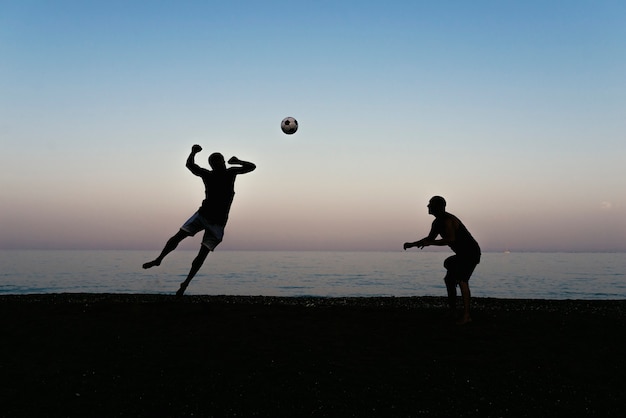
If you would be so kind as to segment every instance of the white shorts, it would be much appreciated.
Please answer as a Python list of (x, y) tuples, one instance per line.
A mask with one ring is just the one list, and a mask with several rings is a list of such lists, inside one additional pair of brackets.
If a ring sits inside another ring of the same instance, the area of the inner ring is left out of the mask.
[(180, 229), (186, 232), (191, 236), (194, 236), (198, 231), (204, 230), (204, 234), (202, 244), (210, 250), (213, 251), (222, 240), (224, 235), (224, 226), (209, 223), (206, 219), (196, 212)]

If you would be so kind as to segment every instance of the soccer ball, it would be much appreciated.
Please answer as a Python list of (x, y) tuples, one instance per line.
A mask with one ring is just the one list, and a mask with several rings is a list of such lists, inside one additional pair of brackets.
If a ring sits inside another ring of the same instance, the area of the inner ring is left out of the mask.
[(284, 133), (289, 135), (293, 134), (297, 131), (298, 127), (298, 123), (296, 119), (292, 117), (287, 117), (282, 120), (281, 124), (281, 128)]

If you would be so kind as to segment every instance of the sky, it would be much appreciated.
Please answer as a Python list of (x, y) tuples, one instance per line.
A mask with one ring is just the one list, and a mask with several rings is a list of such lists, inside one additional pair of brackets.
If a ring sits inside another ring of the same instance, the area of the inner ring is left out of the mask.
[[(221, 248), (235, 250), (401, 251), (403, 243), (425, 237), (433, 220), (425, 208), (431, 195), (445, 196), (449, 211), (461, 218), (485, 251), (626, 251), (626, 3), (620, 0), (428, 1), (78, 1), (0, 0), (0, 249), (81, 249), (158, 250), (199, 207), (204, 195), (202, 182), (184, 167), (193, 143), (204, 147), (195, 161), (208, 168), (207, 156), (214, 151), (256, 163), (257, 171), (237, 177), (235, 198)], [(291, 115), (299, 121), (298, 133), (287, 136), (280, 131), (280, 120)], [(181, 248), (198, 249), (200, 236), (187, 240)]]

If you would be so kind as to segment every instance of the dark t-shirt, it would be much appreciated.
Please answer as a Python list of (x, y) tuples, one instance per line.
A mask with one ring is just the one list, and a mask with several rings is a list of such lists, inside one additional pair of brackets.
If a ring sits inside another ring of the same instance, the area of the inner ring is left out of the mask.
[(455, 216), (447, 212), (442, 216), (437, 218), (433, 221), (432, 230), (437, 234), (445, 238), (445, 223), (449, 220), (458, 225), (455, 231), (455, 241), (449, 244), (450, 248), (458, 255), (464, 257), (473, 258), (477, 257), (480, 258), (481, 252), (479, 245), (462, 222)]
[(236, 174), (232, 171), (227, 170), (222, 172), (219, 172), (203, 169), (198, 174), (203, 180), (205, 187), (205, 198), (199, 210), (199, 214), (211, 223), (219, 225), (225, 226), (227, 222), (230, 209), (235, 194), (234, 189)]

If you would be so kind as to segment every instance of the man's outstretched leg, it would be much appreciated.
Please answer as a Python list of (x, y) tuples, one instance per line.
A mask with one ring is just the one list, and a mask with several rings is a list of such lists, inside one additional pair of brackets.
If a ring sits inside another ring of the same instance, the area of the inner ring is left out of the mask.
[(176, 296), (181, 297), (184, 293), (188, 285), (200, 268), (206, 259), (211, 250), (202, 244), (198, 254), (192, 263), (191, 269), (186, 279), (180, 286), (179, 290), (177, 291)]
[(159, 256), (154, 260), (143, 264), (143, 269), (148, 269), (155, 266), (159, 266), (166, 255), (173, 251), (178, 245), (181, 241), (189, 236), (189, 233), (181, 229), (173, 236), (168, 240), (164, 248)]

